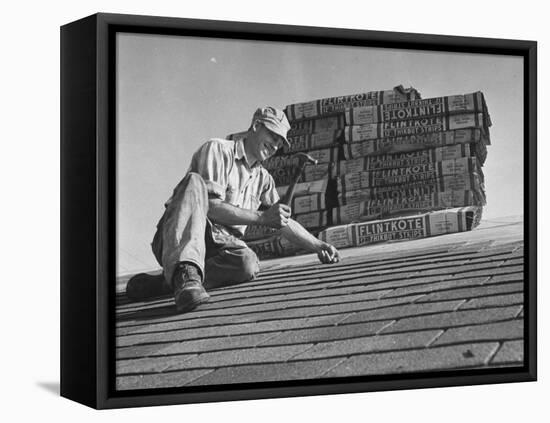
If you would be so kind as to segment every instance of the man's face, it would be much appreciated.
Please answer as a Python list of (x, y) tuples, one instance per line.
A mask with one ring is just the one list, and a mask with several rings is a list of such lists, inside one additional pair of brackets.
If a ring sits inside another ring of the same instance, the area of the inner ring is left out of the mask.
[(264, 161), (275, 154), (277, 150), (283, 146), (284, 142), (283, 138), (276, 134), (268, 130), (265, 126), (260, 124), (257, 127), (258, 138), (257, 139), (256, 148), (254, 152), (256, 157), (260, 162)]

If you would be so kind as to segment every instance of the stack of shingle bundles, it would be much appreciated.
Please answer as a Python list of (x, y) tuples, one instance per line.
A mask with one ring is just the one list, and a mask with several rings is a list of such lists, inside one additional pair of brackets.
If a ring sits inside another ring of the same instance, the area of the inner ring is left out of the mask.
[(461, 157), (437, 162), (392, 169), (352, 173), (339, 177), (338, 188), (341, 205), (332, 210), (332, 223), (337, 224), (361, 221), (389, 216), (454, 207), (485, 204), (485, 196), (483, 188), (483, 176), (475, 157)]
[(343, 147), (343, 158), (333, 170), (336, 181), (338, 204), (332, 211), (330, 224), (341, 224), (464, 206), (483, 206), (485, 202), (484, 179), (481, 167), (486, 159), (490, 122), (483, 94), (478, 92), (472, 94), (433, 98), (376, 106), (351, 108), (346, 111), (345, 143)]

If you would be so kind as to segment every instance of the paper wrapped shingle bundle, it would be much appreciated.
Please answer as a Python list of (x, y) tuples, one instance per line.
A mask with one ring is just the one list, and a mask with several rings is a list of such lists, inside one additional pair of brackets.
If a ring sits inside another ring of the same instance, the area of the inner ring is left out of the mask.
[(288, 105), (285, 111), (289, 121), (298, 121), (306, 119), (313, 119), (325, 116), (331, 116), (336, 115), (352, 107), (357, 107), (396, 103), (420, 99), (420, 95), (416, 89), (412, 88), (407, 89), (400, 85), (391, 90), (379, 91), (372, 91), (364, 93), (333, 97), (329, 97), (312, 101)]
[(319, 238), (324, 241), (332, 244), (338, 248), (367, 245), (381, 242), (416, 239), (471, 230), (479, 224), (482, 213), (482, 207), (473, 206), (469, 207), (455, 208), (380, 220), (368, 221), (330, 227), (320, 233)]

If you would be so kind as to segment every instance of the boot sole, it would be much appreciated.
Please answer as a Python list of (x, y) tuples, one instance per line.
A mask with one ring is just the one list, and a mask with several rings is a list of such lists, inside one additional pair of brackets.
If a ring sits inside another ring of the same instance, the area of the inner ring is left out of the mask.
[(176, 309), (178, 313), (181, 313), (191, 311), (200, 305), (209, 302), (211, 296), (207, 295), (194, 300), (195, 301), (188, 302), (181, 305), (176, 304)]

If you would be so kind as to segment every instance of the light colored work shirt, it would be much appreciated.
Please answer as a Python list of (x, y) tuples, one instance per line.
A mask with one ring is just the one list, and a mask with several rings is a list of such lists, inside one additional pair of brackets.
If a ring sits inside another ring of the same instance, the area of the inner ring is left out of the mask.
[[(279, 196), (277, 192), (273, 178), (261, 164), (257, 162), (252, 166), (248, 163), (244, 147), (243, 139), (229, 140), (215, 138), (208, 141), (193, 155), (189, 171), (199, 173), (205, 181), (210, 198), (214, 197), (233, 205), (241, 208), (255, 211), (262, 205), (269, 207), (279, 201)], [(238, 236), (243, 236), (247, 225), (233, 225), (227, 227)]]

